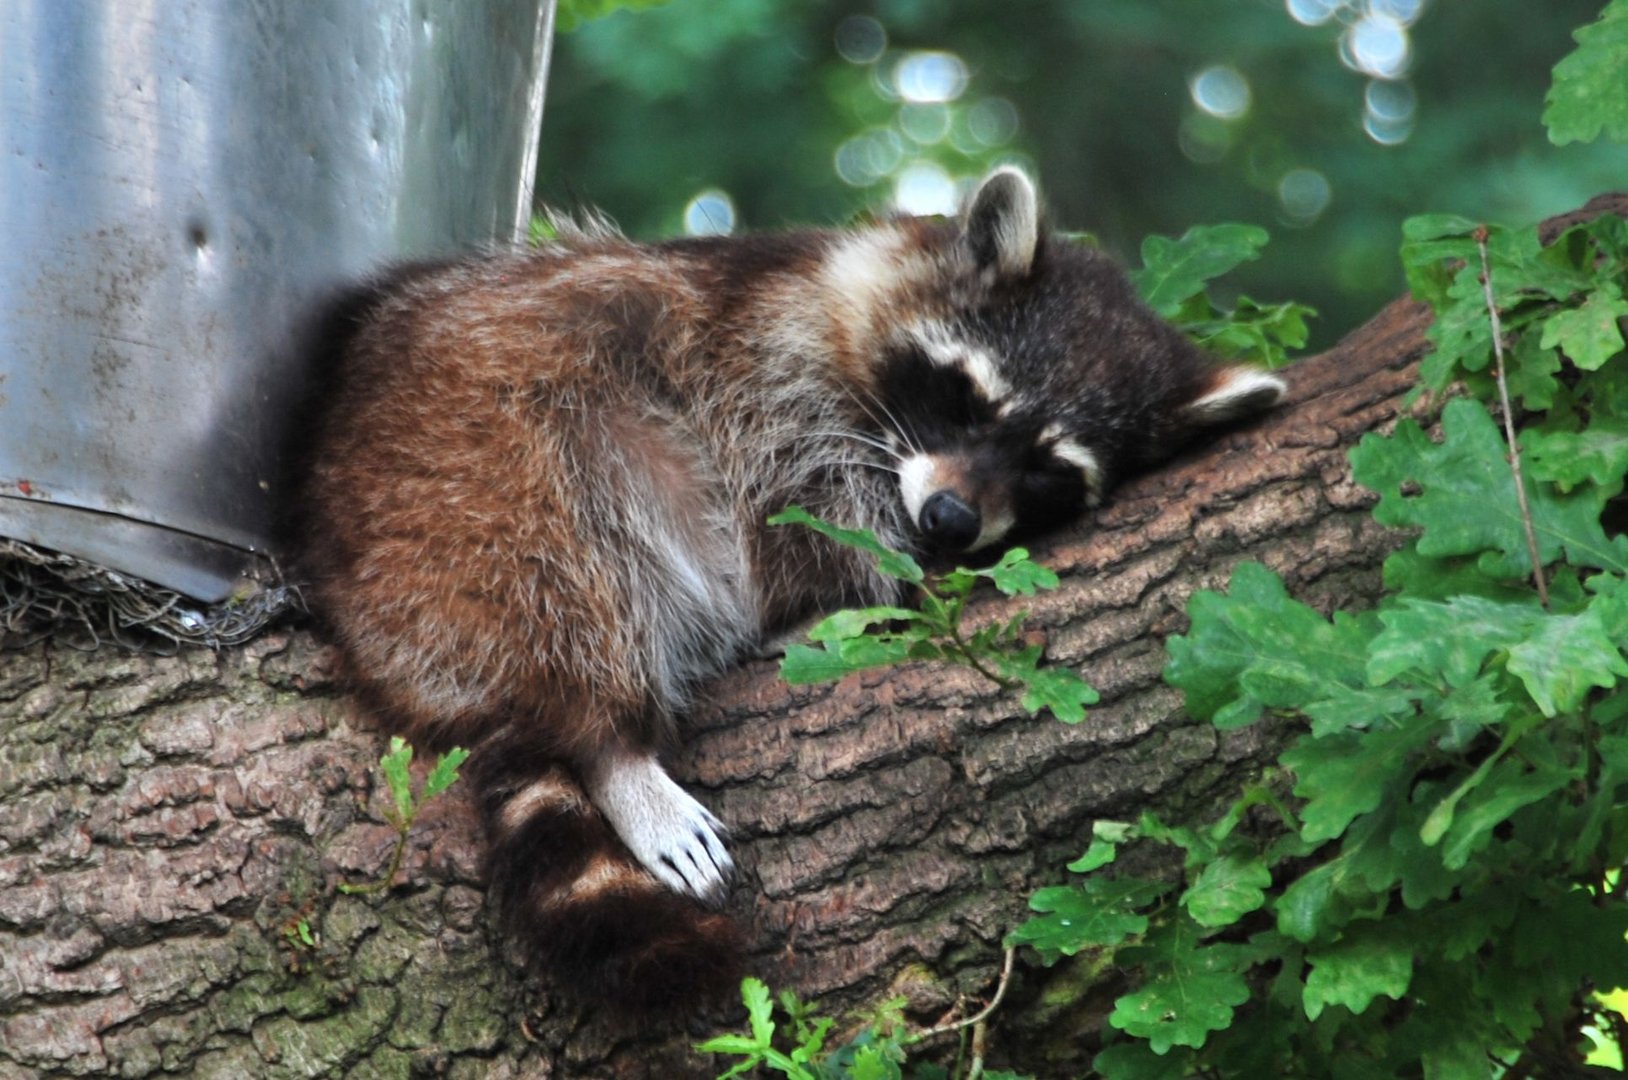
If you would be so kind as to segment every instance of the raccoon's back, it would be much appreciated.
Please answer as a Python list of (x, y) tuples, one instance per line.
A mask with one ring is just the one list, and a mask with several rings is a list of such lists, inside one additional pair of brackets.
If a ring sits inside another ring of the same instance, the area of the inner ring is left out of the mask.
[[(679, 412), (654, 415), (673, 394), (671, 373), (659, 361), (693, 352), (701, 321), (683, 317), (692, 300), (682, 282), (635, 258), (606, 255), (593, 260), (519, 257), (457, 264), (417, 278), (375, 304), (346, 350), (325, 421), (318, 427), (306, 487), (305, 568), (323, 616), (374, 690), (407, 726), (443, 733), (518, 712), (568, 720), (586, 713), (583, 696), (591, 692), (598, 708), (635, 708), (720, 664), (756, 626), (742, 592), (743, 558), (722, 511), (706, 512), (718, 481)], [(667, 612), (698, 609), (685, 627), (651, 626), (650, 603)], [(700, 642), (674, 660), (652, 637), (677, 638)], [(688, 550), (688, 564), (673, 571), (669, 551)], [(735, 588), (707, 591), (706, 582), (733, 578)], [(555, 735), (570, 745), (578, 736), (561, 728)]]

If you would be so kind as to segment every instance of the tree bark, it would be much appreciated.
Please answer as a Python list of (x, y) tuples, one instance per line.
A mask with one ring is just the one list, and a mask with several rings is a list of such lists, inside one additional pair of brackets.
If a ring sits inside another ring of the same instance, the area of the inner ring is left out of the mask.
[[(377, 763), (385, 738), (342, 689), (336, 655), (308, 629), (288, 629), (236, 649), (161, 657), (74, 652), (46, 643), (0, 655), (0, 1076), (547, 1077), (714, 1076), (726, 1066), (690, 1049), (697, 1039), (743, 1021), (737, 1005), (678, 1028), (619, 1030), (545, 983), (525, 980), (486, 918), (476, 817), (456, 786), (419, 817), (396, 888), (374, 896), (340, 894), (335, 884), (382, 875), (393, 843)], [(1269, 418), (1120, 489), (1108, 507), (1036, 552), (1063, 577), (1060, 590), (1016, 605), (987, 597), (973, 612), (982, 621), (1025, 607), (1053, 662), (1078, 668), (1103, 695), (1081, 725), (1030, 716), (974, 674), (925, 665), (852, 677), (833, 687), (788, 690), (765, 661), (727, 677), (692, 718), (675, 771), (731, 828), (740, 871), (731, 906), (755, 942), (751, 968), (774, 988), (791, 988), (836, 1016), (903, 994), (911, 1018), (927, 1024), (992, 992), (1004, 935), (1021, 921), (1032, 889), (1060, 880), (1096, 818), (1129, 818), (1146, 807), (1180, 818), (1235, 795), (1272, 746), (1267, 727), (1222, 735), (1183, 716), (1180, 695), (1160, 682), (1165, 636), (1183, 631), (1188, 594), (1222, 584), (1240, 560), (1260, 560), (1284, 576), (1294, 595), (1325, 608), (1368, 603), (1379, 592), (1379, 563), (1397, 542), (1365, 513), (1371, 497), (1350, 480), (1346, 450), (1397, 416), (1424, 345), (1425, 310), (1398, 301), (1337, 347), (1290, 370), (1292, 402)], [(1047, 970), (1021, 959), (1011, 999), (992, 1021), (990, 1061), (1050, 1076), (1080, 1072), (1104, 1000), (1103, 975), (1080, 965)]]

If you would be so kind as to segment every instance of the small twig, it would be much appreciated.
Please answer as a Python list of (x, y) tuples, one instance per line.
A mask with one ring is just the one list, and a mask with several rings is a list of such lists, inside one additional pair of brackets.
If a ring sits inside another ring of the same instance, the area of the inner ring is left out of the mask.
[[(908, 1041), (911, 1045), (940, 1035), (980, 1025), (1000, 1006), (1008, 988), (1015, 961), (1015, 948), (1008, 948), (1005, 952), (1003, 964), (995, 994), (981, 1011), (972, 1017), (940, 1025), (914, 1035)], [(974, 1069), (982, 1070), (977, 1053), (977, 1033), (975, 1029), (975, 1052)]]
[(984, 1072), (984, 1060), (987, 1038), (987, 1022), (980, 1019), (972, 1028), (972, 1055), (970, 1067), (967, 1076), (967, 1080), (980, 1080)]
[(1507, 382), (1501, 323), (1491, 284), (1491, 273), (1488, 252), (1488, 228), (1483, 225), (1477, 227), (1474, 234), (1480, 257), (1482, 271), (1480, 278), (1491, 323), (1496, 367), (1496, 380), (1499, 392), (1506, 438), (1509, 448), (1508, 460), (1514, 477), (1517, 497), (1533, 571), (1533, 577), (1541, 604), (1547, 610), (1550, 606), (1533, 519), (1526, 493)]

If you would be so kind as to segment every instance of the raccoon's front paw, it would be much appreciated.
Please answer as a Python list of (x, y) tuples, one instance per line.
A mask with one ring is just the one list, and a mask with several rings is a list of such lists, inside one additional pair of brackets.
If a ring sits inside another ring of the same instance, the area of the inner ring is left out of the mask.
[(640, 863), (668, 887), (710, 903), (722, 902), (734, 865), (719, 835), (727, 831), (719, 820), (671, 779), (652, 756), (621, 756), (594, 767), (588, 779), (589, 796)]

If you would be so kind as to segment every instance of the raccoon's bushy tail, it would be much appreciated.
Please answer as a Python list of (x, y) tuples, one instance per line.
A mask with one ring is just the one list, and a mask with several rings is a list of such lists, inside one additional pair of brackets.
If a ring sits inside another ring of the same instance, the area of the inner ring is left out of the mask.
[(574, 991), (600, 1000), (623, 1014), (685, 1013), (732, 992), (744, 970), (744, 943), (733, 920), (667, 888), (630, 855), (569, 768), (557, 761), (502, 745), (500, 738), (472, 755), (466, 771), (474, 783), (488, 837), (488, 879), (507, 932), (520, 943), (531, 966), (552, 972)]

